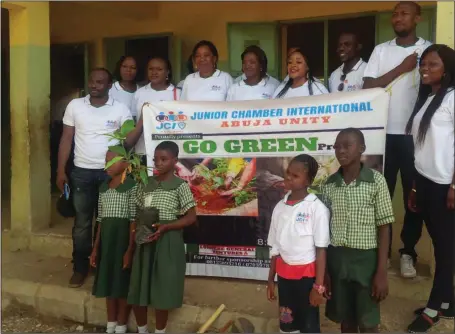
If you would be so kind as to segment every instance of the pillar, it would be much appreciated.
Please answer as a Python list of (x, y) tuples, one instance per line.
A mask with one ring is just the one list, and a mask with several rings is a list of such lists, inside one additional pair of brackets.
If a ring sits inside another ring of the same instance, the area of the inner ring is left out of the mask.
[(436, 43), (441, 44), (445, 44), (452, 48), (455, 48), (454, 35), (454, 23), (455, 3), (452, 1), (437, 1), (436, 22)]
[(11, 121), (11, 166), (12, 170), (11, 187), (11, 229), (15, 232), (22, 232), (29, 233), (49, 226), (51, 209), (49, 128), (50, 112), (50, 47), (49, 24), (49, 2), (11, 2), (1, 4), (10, 11), (10, 99)]

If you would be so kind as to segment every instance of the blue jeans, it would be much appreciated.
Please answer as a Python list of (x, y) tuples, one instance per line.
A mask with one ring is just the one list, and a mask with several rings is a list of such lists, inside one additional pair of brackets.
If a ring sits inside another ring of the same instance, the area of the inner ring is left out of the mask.
[[(71, 173), (71, 190), (73, 194), (73, 202), (76, 214), (72, 231), (73, 249), (73, 271), (86, 275), (89, 270), (89, 259), (92, 249), (92, 224), (93, 218), (97, 213), (99, 190), (100, 185), (107, 179), (107, 175), (103, 169), (87, 169), (75, 167)], [(95, 225), (95, 237), (96, 235), (97, 225)]]

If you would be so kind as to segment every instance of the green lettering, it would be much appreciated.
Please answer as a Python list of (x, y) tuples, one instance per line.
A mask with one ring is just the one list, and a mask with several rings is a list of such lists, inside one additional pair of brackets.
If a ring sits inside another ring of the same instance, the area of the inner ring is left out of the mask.
[(276, 146), (273, 144), (276, 144), (276, 139), (272, 139), (268, 138), (270, 139), (262, 139), (260, 140), (261, 144), (261, 152), (276, 152), (277, 150)]
[(227, 153), (239, 153), (241, 152), (241, 148), (239, 140), (226, 140), (224, 144), (224, 148)]
[(303, 138), (295, 138), (296, 146), (295, 151), (306, 151), (304, 150), (313, 151), (317, 151), (317, 144), (318, 138), (316, 137), (310, 137), (309, 139)]
[(293, 138), (280, 138), (276, 141), (278, 141), (278, 151), (281, 152), (290, 152), (294, 151), (294, 148), (292, 144), (294, 143), (295, 139)]
[(257, 140), (242, 140), (242, 145), (243, 147), (242, 152), (245, 153), (249, 153), (260, 152), (260, 151)]
[(183, 144), (183, 148), (185, 152), (185, 153), (190, 154), (197, 154), (199, 150), (198, 147), (198, 141), (185, 141)]

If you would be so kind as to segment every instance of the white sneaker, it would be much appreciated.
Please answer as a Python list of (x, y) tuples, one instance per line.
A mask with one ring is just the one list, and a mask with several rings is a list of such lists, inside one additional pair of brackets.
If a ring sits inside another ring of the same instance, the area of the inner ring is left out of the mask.
[(400, 266), (401, 276), (404, 278), (412, 278), (416, 277), (416, 270), (414, 266), (412, 257), (408, 255), (404, 254), (401, 257), (400, 262)]

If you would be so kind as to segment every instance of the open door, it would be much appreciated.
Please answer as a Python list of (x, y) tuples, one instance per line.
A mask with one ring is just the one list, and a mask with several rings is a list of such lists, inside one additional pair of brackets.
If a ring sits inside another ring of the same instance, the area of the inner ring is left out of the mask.
[(186, 58), (182, 56), (182, 42), (180, 38), (174, 35), (173, 35), (168, 38), (170, 39), (169, 48), (170, 61), (172, 65), (173, 75), (173, 79), (175, 86), (183, 79), (186, 72), (185, 67)]

